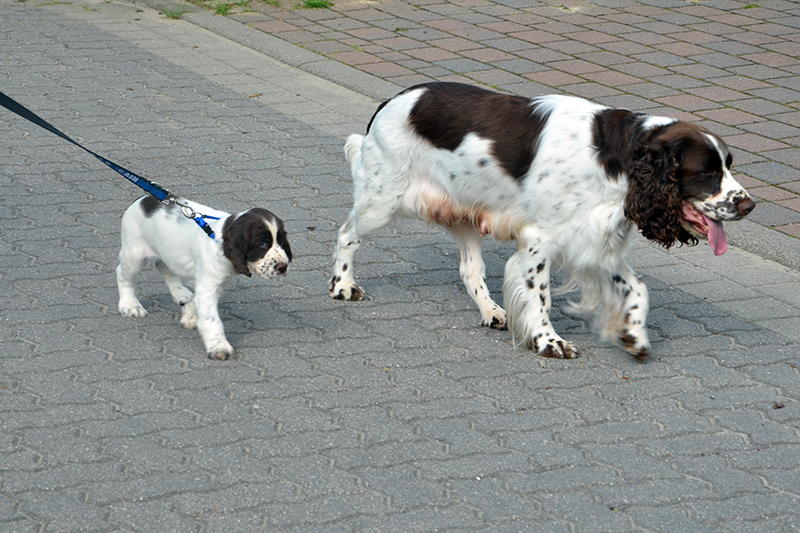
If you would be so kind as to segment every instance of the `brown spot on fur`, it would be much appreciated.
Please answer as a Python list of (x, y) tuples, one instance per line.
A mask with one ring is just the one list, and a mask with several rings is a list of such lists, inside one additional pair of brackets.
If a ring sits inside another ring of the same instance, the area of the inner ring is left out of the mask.
[(425, 88), (410, 113), (409, 119), (414, 130), (436, 147), (454, 152), (469, 133), (476, 133), (479, 137), (493, 141), (490, 149), (493, 157), (508, 175), (518, 180), (522, 180), (529, 170), (536, 153), (539, 137), (547, 121), (547, 115), (542, 112), (537, 113), (536, 108), (529, 99), (517, 96), (501, 94), (464, 84), (435, 82), (410, 88), (404, 92)]
[(637, 339), (627, 330), (623, 330), (620, 335), (619, 339), (623, 346), (626, 350), (635, 346)]

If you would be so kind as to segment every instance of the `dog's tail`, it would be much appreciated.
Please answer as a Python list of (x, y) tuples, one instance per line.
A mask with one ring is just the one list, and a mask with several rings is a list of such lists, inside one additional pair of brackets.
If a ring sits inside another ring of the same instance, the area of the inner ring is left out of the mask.
[(347, 161), (352, 164), (353, 160), (359, 155), (361, 149), (363, 138), (363, 136), (358, 134), (351, 134), (348, 138), (344, 147), (344, 150)]

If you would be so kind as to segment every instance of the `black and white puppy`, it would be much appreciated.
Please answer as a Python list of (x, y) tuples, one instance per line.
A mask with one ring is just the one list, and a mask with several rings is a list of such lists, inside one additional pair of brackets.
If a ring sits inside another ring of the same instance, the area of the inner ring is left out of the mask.
[[(223, 291), (237, 273), (251, 277), (251, 271), (267, 279), (284, 275), (292, 258), (292, 254), (283, 223), (277, 216), (264, 209), (256, 208), (234, 215), (216, 210), (187, 200), (180, 200), (197, 212), (207, 216), (207, 222), (215, 232), (215, 239), (210, 238), (192, 219), (185, 216), (177, 205), (166, 205), (153, 196), (146, 196), (133, 203), (122, 217), (120, 263), (116, 270), (119, 295), (119, 313), (129, 317), (144, 317), (147, 313), (135, 294), (135, 278), (149, 261), (154, 260), (175, 302), (182, 306), (181, 326), (188, 329), (197, 328), (203, 340), (208, 356), (213, 359), (226, 359), (233, 354), (233, 349), (225, 337), (224, 328), (218, 312), (218, 301)], [(194, 287), (194, 294), (186, 285)]]
[[(605, 338), (618, 340), (628, 353), (644, 361), (651, 349), (645, 324), (648, 306), (647, 288), (625, 260), (637, 227), (647, 238), (668, 248), (677, 243), (696, 244), (700, 238), (708, 241), (715, 254), (723, 254), (727, 245), (722, 222), (742, 219), (756, 206), (753, 200), (731, 174), (732, 155), (722, 138), (695, 124), (606, 107), (578, 98), (554, 95), (530, 99), (496, 93), (463, 84), (433, 83), (409, 88), (379, 107), (363, 135), (351, 135), (344, 146), (354, 181), (354, 206), (338, 237), (329, 294), (335, 299), (360, 300), (364, 293), (354, 280), (354, 257), (362, 241), (398, 217), (418, 218), (448, 227), (459, 248), (460, 273), (468, 293), (479, 307), (484, 325), (512, 331), (518, 339), (544, 357), (573, 358), (579, 349), (555, 333), (550, 321), (551, 295), (549, 273), (563, 267), (572, 276), (567, 288), (582, 288), (582, 297), (574, 310), (597, 316), (596, 326)], [(488, 233), (501, 240), (516, 240), (519, 248), (506, 265), (503, 289), (506, 311), (488, 293), (481, 251), (482, 239)]]

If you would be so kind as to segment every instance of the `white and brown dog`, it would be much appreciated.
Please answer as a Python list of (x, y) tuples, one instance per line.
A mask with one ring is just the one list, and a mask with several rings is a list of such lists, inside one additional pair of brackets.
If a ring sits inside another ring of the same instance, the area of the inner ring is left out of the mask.
[[(178, 205), (166, 205), (153, 196), (146, 196), (133, 203), (122, 217), (120, 263), (116, 270), (119, 295), (119, 313), (129, 317), (144, 317), (147, 313), (135, 294), (135, 278), (149, 261), (154, 260), (175, 302), (182, 306), (181, 325), (188, 329), (197, 328), (203, 340), (207, 355), (213, 359), (226, 359), (233, 354), (233, 349), (226, 338), (218, 310), (219, 297), (237, 273), (249, 276), (253, 272), (265, 278), (272, 278), (286, 273), (292, 254), (282, 221), (268, 210), (254, 208), (236, 215), (223, 212), (186, 200), (180, 200), (208, 218), (207, 222), (217, 236), (212, 239), (190, 218), (185, 217)], [(194, 294), (186, 285), (194, 286)]]
[[(479, 307), (484, 325), (503, 329), (508, 325), (518, 339), (544, 357), (573, 358), (579, 350), (555, 332), (550, 321), (550, 272), (563, 267), (572, 275), (569, 287), (582, 288), (582, 298), (575, 310), (594, 315), (602, 337), (619, 341), (626, 351), (641, 361), (648, 358), (650, 346), (645, 324), (648, 308), (648, 290), (625, 260), (637, 227), (647, 238), (668, 248), (677, 243), (696, 244), (700, 238), (708, 241), (715, 254), (724, 254), (727, 244), (721, 223), (743, 218), (756, 206), (753, 200), (731, 174), (731, 152), (721, 138), (705, 129), (690, 123), (601, 106), (579, 98), (554, 95), (530, 99), (496, 93), (463, 84), (435, 83), (409, 88), (379, 107), (363, 135), (350, 135), (344, 148), (354, 179), (354, 207), (339, 233), (330, 292), (335, 299), (360, 300), (364, 293), (354, 281), (354, 256), (361, 242), (397, 217), (412, 217), (448, 227), (459, 248), (460, 272), (468, 293)], [(517, 240), (518, 250), (506, 264), (504, 286), (505, 311), (490, 297), (484, 277), (481, 243), (486, 233), (503, 240)]]

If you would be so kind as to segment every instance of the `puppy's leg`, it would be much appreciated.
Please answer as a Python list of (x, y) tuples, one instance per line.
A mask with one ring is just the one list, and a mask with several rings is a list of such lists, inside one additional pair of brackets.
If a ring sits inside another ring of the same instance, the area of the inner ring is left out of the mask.
[(621, 324), (617, 329), (616, 334), (626, 352), (640, 361), (646, 361), (649, 357), (650, 344), (646, 327), (646, 319), (649, 308), (649, 299), (647, 287), (630, 266), (626, 266), (611, 278), (615, 290), (621, 294), (623, 303), (621, 317)]
[(181, 306), (181, 314), (180, 323), (183, 328), (188, 329), (192, 329), (196, 328), (198, 320), (197, 312), (196, 307), (194, 301), (190, 301)]
[(156, 267), (163, 279), (175, 303), (182, 306), (192, 300), (193, 295), (190, 289), (185, 286), (180, 278), (173, 273), (167, 266), (167, 265), (160, 260), (156, 262)]
[(518, 251), (510, 258), (506, 265), (504, 281), (504, 299), (508, 316), (508, 327), (523, 344), (537, 352), (541, 357), (572, 359), (580, 353), (576, 347), (556, 334), (551, 324), (549, 314), (551, 308), (550, 279), (551, 258), (547, 256), (542, 239), (535, 230), (526, 229), (520, 238)]
[(222, 287), (198, 282), (193, 301), (186, 305), (196, 307), (197, 317), (197, 329), (203, 341), (209, 358), (214, 359), (224, 360), (230, 357), (234, 350), (225, 337), (224, 327), (217, 308)]
[(459, 248), (459, 271), (467, 291), (479, 308), (482, 319), (482, 325), (499, 329), (506, 329), (506, 313), (490, 296), (485, 279), (485, 267), (481, 253), (482, 237), (473, 227), (462, 224), (457, 224), (449, 228)]
[(116, 273), (119, 296), (118, 310), (123, 316), (140, 318), (146, 316), (147, 312), (141, 304), (135, 293), (136, 285), (135, 281), (136, 277), (145, 265), (146, 259), (143, 255), (130, 253), (131, 252), (123, 247), (119, 255), (120, 263), (116, 269)]
[(162, 261), (157, 261), (156, 267), (162, 276), (167, 287), (175, 302), (181, 306), (181, 315), (180, 322), (181, 326), (187, 329), (194, 329), (197, 324), (197, 316), (195, 304), (193, 302), (193, 293), (183, 284), (182, 280), (171, 271)]

